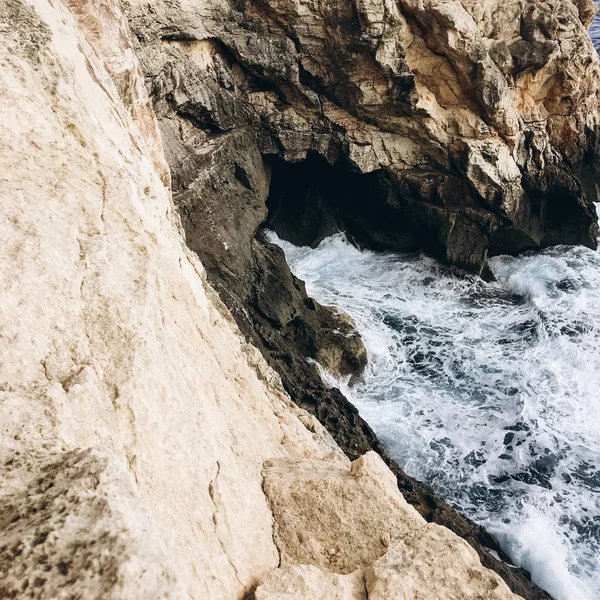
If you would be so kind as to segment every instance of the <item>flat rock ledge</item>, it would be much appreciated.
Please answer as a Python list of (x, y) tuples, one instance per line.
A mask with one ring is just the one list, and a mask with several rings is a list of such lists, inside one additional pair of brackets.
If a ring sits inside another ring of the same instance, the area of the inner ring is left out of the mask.
[(431, 598), (478, 598), (505, 600), (516, 598), (498, 575), (488, 570), (482, 570), (476, 553), (471, 546), (444, 527), (428, 523), (407, 503), (399, 492), (394, 477), (376, 453), (370, 452), (350, 464), (340, 462), (283, 460), (270, 461), (264, 468), (264, 488), (275, 518), (274, 538), (281, 555), (281, 565), (256, 589), (255, 600), (305, 599), (326, 600), (377, 600)]

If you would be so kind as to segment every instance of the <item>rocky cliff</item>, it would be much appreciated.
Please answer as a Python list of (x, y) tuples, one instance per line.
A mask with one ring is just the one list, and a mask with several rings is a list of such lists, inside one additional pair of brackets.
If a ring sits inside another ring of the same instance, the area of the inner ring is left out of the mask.
[[(502, 599), (516, 598), (496, 574), (482, 567), (473, 548), (442, 526), (427, 523), (399, 493), (395, 476), (373, 451), (351, 462), (316, 419), (294, 405), (258, 351), (244, 340), (230, 314), (207, 282), (203, 265), (186, 246), (171, 197), (169, 171), (126, 21), (118, 2), (111, 0), (2, 0), (0, 7), (0, 149), (1, 207), (0, 334), (0, 596), (4, 598), (215, 598), (278, 598), (367, 599), (455, 597)], [(189, 60), (204, 63), (211, 41), (188, 47), (171, 39), (161, 47), (189, 53)], [(249, 188), (259, 184), (239, 166), (239, 181)], [(222, 149), (225, 162), (238, 156)], [(242, 221), (220, 225), (243, 227)], [(201, 162), (201, 146), (193, 159)]]
[(596, 246), (598, 188), (599, 60), (586, 32), (597, 10), (592, 0), (486, 0), (482, 2), (427, 0), (129, 0), (126, 12), (171, 169), (175, 204), (181, 215), (189, 246), (201, 257), (208, 277), (243, 332), (281, 376), (285, 390), (299, 406), (316, 416), (352, 460), (373, 448), (391, 468), (405, 497), (426, 519), (449, 526), (475, 546), (482, 561), (502, 574), (515, 590), (527, 597), (544, 597), (522, 574), (487, 552), (490, 547), (507, 560), (493, 538), (458, 515), (426, 487), (408, 478), (391, 460), (366, 423), (338, 391), (324, 386), (313, 361), (318, 361), (334, 373), (359, 374), (367, 358), (350, 322), (307, 298), (303, 285), (291, 275), (281, 252), (266, 240), (261, 228), (268, 226), (293, 243), (311, 245), (342, 229), (358, 244), (378, 250), (425, 251), (468, 270), (482, 272), (488, 255), (562, 243)]
[[(287, 237), (312, 243), (340, 227), (360, 242), (376, 248), (408, 249), (423, 248), (457, 265), (480, 271), (489, 252), (509, 252), (560, 243), (596, 244), (596, 221), (592, 203), (598, 200), (598, 58), (586, 31), (596, 11), (594, 0), (490, 0), (475, 2), (468, 0), (262, 0), (134, 1), (129, 2), (129, 14), (163, 134), (178, 201), (188, 218), (188, 233), (200, 235), (199, 246), (210, 241), (215, 260), (234, 271), (249, 253), (231, 242), (263, 220), (270, 167), (308, 160), (295, 192), (274, 190), (270, 223)], [(329, 165), (338, 167), (338, 190), (327, 190), (319, 171)], [(228, 218), (209, 222), (216, 193), (225, 204)], [(198, 202), (195, 198), (210, 195), (213, 201)], [(206, 218), (209, 228), (197, 226)], [(267, 168), (260, 157), (269, 157)]]

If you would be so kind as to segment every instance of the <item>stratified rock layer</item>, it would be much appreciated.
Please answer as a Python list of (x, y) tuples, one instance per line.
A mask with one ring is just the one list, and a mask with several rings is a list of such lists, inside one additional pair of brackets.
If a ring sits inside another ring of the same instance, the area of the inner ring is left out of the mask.
[[(384, 586), (394, 598), (414, 593), (415, 582), (390, 581), (388, 565), (398, 559), (396, 550), (385, 563), (387, 541), (412, 540), (428, 527), (398, 494), (393, 476), (375, 453), (350, 463), (316, 419), (294, 405), (255, 348), (245, 343), (226, 308), (206, 282), (202, 263), (185, 245), (170, 196), (169, 177), (157, 129), (119, 4), (113, 1), (5, 0), (0, 6), (0, 175), (1, 181), (0, 368), (0, 596), (10, 598), (149, 599), (164, 598), (241, 599), (299, 585), (303, 594), (327, 581), (344, 599), (365, 598), (362, 581)], [(305, 552), (313, 543), (296, 543), (282, 533), (298, 526), (323, 546), (339, 548), (346, 567), (365, 569), (336, 582), (337, 561), (306, 567)], [(481, 580), (498, 584), (490, 598), (516, 598), (496, 575), (459, 553), (451, 563), (478, 576), (458, 583), (464, 598), (481, 598)], [(327, 519), (313, 521), (315, 498), (298, 501), (293, 516), (280, 509), (288, 495), (301, 493), (285, 483), (309, 480), (326, 493)], [(418, 580), (418, 596), (428, 597), (447, 580), (445, 571), (424, 563), (434, 579)], [(349, 529), (359, 547), (368, 533), (364, 552), (340, 538), (336, 521), (358, 525)], [(463, 544), (449, 531), (439, 552), (446, 552), (447, 539)], [(384, 528), (377, 544), (371, 527)], [(343, 501), (348, 495), (362, 498), (360, 504)]]
[(355, 209), (368, 227), (367, 244), (379, 233), (381, 245), (398, 249), (420, 247), (463, 267), (480, 271), (489, 251), (508, 252), (560, 243), (581, 243), (595, 248), (597, 227), (593, 202), (598, 200), (599, 60), (586, 31), (596, 10), (594, 1), (456, 0), (242, 0), (178, 2), (134, 0), (128, 11), (173, 171), (177, 201), (182, 208), (191, 242), (233, 271), (249, 258), (248, 244), (264, 205), (267, 169), (261, 167), (260, 156), (276, 156), (288, 162), (302, 161), (312, 154), (360, 174), (371, 174), (379, 184), (353, 206), (352, 198), (332, 200), (341, 225), (351, 230)]

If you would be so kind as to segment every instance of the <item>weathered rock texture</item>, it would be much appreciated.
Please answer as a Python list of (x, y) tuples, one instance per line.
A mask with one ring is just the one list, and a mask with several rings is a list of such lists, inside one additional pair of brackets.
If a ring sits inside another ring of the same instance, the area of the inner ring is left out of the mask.
[(352, 460), (375, 448), (394, 471), (408, 500), (429, 520), (448, 525), (471, 542), (487, 565), (495, 567), (523, 596), (543, 597), (522, 575), (486, 553), (485, 546), (500, 551), (492, 537), (459, 516), (426, 487), (407, 478), (390, 459), (368, 426), (337, 390), (326, 388), (310, 359), (322, 361), (331, 371), (359, 373), (365, 361), (364, 352), (349, 323), (307, 298), (302, 284), (290, 274), (281, 252), (267, 242), (260, 228), (266, 223), (289, 241), (312, 245), (333, 231), (344, 230), (358, 242), (376, 249), (425, 250), (449, 262), (480, 272), (490, 252), (513, 252), (560, 243), (596, 245), (597, 225), (593, 202), (598, 200), (599, 60), (586, 32), (596, 10), (593, 0), (482, 0), (129, 0), (126, 10), (171, 167), (175, 203), (181, 214), (190, 247), (198, 253), (212, 282), (243, 331), (281, 375), (284, 387), (296, 403), (316, 415)]
[[(458, 538), (449, 532), (440, 541), (399, 495), (393, 475), (374, 453), (351, 464), (316, 420), (295, 406), (256, 349), (245, 343), (228, 311), (206, 282), (202, 264), (184, 243), (169, 192), (169, 173), (123, 14), (114, 0), (4, 0), (0, 5), (0, 176), (1, 180), (0, 361), (0, 596), (4, 598), (154, 599), (158, 598), (239, 599), (252, 595), (275, 598), (283, 586), (313, 589), (325, 581), (347, 599), (365, 598), (365, 584), (394, 597), (430, 597), (445, 583), (466, 598), (516, 598), (496, 575), (484, 569)], [(425, 567), (426, 578), (393, 579), (394, 564), (405, 557)], [(313, 522), (315, 499), (289, 483), (321, 487), (326, 518)], [(438, 569), (420, 555), (416, 537), (426, 535), (429, 550), (445, 558)], [(338, 522), (357, 525), (345, 528), (355, 543), (339, 538)], [(293, 514), (279, 509), (289, 496), (297, 499)], [(338, 580), (340, 566), (363, 569)], [(327, 553), (313, 548), (338, 548), (343, 564)], [(456, 543), (456, 558), (447, 553), (448, 539)], [(463, 577), (447, 576), (449, 563)], [(296, 529), (296, 541), (283, 534)], [(379, 542), (372, 527), (381, 527)]]
[[(268, 171), (261, 167), (260, 155), (296, 162), (312, 154), (360, 174), (371, 174), (370, 194), (361, 193), (358, 204), (349, 195), (324, 199), (337, 223), (352, 231), (356, 211), (371, 233), (363, 241), (400, 249), (422, 247), (449, 261), (478, 271), (484, 265), (488, 251), (507, 252), (559, 243), (596, 244), (596, 220), (592, 202), (597, 201), (599, 60), (586, 31), (596, 10), (593, 0), (555, 0), (530, 2), (523, 0), (252, 0), (197, 1), (134, 0), (128, 13), (140, 44), (142, 63), (161, 123), (179, 204), (188, 217), (187, 232), (201, 244), (209, 242), (214, 260), (234, 271), (251, 253), (233, 242), (231, 232), (252, 231), (262, 219)], [(215, 199), (200, 203), (211, 191), (227, 203), (228, 220), (210, 218)], [(325, 232), (312, 228), (305, 234), (314, 241)], [(308, 180), (303, 186), (319, 188), (318, 182)], [(311, 206), (310, 192), (302, 200)]]
[[(281, 553), (282, 563), (256, 591), (256, 600), (301, 599), (349, 599), (374, 600), (437, 598), (480, 598), (500, 600), (514, 598), (497, 574), (480, 570), (477, 554), (468, 544), (443, 527), (426, 523), (398, 492), (395, 478), (376, 454), (371, 452), (353, 462), (350, 467), (319, 461), (278, 460), (267, 463), (265, 471), (265, 491), (272, 507), (275, 518), (274, 538)], [(446, 571), (441, 581), (436, 574), (441, 567)], [(373, 498), (383, 502), (380, 508)]]

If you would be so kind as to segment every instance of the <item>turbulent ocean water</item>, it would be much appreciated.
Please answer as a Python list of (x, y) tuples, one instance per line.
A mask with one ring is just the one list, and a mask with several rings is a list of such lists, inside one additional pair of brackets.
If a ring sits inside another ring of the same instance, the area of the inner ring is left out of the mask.
[(325, 239), (317, 249), (295, 247), (271, 235), (283, 248), (293, 272), (307, 283), (307, 292), (323, 304), (333, 305), (353, 316), (371, 357), (365, 376), (355, 383), (337, 382), (408, 473), (430, 484), (453, 505), (497, 535), (513, 560), (531, 571), (536, 582), (560, 600), (598, 600), (600, 590), (600, 253), (580, 247), (560, 247), (519, 257), (495, 257), (490, 264), (498, 283), (487, 283), (421, 255), (384, 254), (358, 250), (340, 235)]
[[(421, 255), (384, 254), (358, 250), (340, 235), (325, 239), (317, 249), (294, 247), (271, 234), (272, 239), (283, 247), (293, 272), (306, 282), (308, 293), (322, 303), (338, 307), (352, 316), (368, 350), (370, 359), (366, 374), (357, 382), (335, 381), (378, 434), (407, 473), (427, 482), (454, 506), (495, 533), (514, 562), (531, 571), (534, 581), (559, 600), (597, 600), (600, 596), (600, 253), (583, 248), (563, 246), (518, 257), (494, 257), (490, 265), (498, 281), (490, 284)], [(600, 19), (590, 30), (600, 46)]]
[[(597, 50), (600, 49), (600, 16), (598, 16), (590, 28), (589, 32), (592, 39)], [(598, 4), (598, 0), (597, 1)]]

